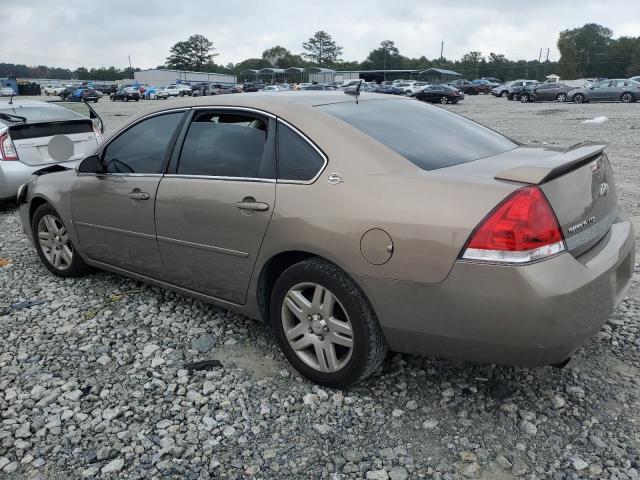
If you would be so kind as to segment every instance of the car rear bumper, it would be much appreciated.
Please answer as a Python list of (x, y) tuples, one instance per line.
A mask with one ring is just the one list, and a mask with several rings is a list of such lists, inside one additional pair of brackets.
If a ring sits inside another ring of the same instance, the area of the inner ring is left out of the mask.
[(28, 182), (33, 172), (47, 166), (48, 165), (40, 165), (30, 166), (18, 161), (1, 161), (0, 166), (0, 200), (15, 200), (17, 195), (18, 188), (23, 184)]
[(425, 354), (441, 357), (490, 363), (527, 366), (548, 365), (562, 362), (599, 331), (624, 296), (630, 284), (634, 266), (635, 244), (633, 229), (627, 218), (618, 218), (605, 238), (589, 251), (577, 258), (566, 252), (553, 258), (524, 266), (504, 266), (457, 261), (444, 282), (431, 285), (360, 276), (355, 277), (372, 303), (391, 349), (400, 352)]

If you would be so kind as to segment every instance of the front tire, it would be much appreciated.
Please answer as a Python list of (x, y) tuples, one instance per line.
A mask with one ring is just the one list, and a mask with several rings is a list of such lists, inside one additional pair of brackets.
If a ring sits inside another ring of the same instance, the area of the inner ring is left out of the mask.
[(565, 102), (566, 100), (566, 94), (562, 93), (561, 93), (556, 96), (556, 100), (559, 102)]
[(522, 94), (520, 97), (520, 102), (523, 103), (527, 103), (531, 100), (530, 99), (528, 94)]
[(334, 388), (344, 388), (358, 383), (375, 371), (383, 362), (388, 348), (381, 329), (372, 308), (359, 287), (344, 271), (324, 259), (311, 258), (293, 265), (283, 272), (276, 282), (271, 295), (270, 314), (271, 324), (280, 348), (296, 370), (315, 383)]
[(440, 99), (440, 103), (444, 105), (444, 104), (448, 104), (449, 100), (448, 101), (448, 97), (444, 96), (443, 95)]
[(86, 274), (91, 270), (77, 252), (71, 240), (70, 235), (59, 215), (50, 204), (42, 204), (34, 213), (31, 224), (34, 244), (41, 260), (47, 269), (56, 276), (63, 277), (78, 277)]
[(580, 104), (584, 103), (585, 98), (583, 94), (578, 94), (580, 93), (576, 94), (575, 94), (573, 98), (573, 103)]

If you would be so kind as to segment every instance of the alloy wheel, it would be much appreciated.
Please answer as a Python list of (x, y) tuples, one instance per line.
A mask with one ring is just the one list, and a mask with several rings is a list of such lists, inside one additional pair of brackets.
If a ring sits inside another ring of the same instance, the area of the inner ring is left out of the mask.
[(583, 95), (579, 94), (576, 94), (573, 99), (574, 103), (578, 103), (579, 104), (583, 103), (584, 99)]
[(294, 285), (287, 292), (282, 303), (281, 318), (284, 334), (291, 348), (305, 364), (318, 371), (331, 373), (339, 371), (346, 366), (352, 356), (354, 341), (352, 326), (345, 308), (331, 291), (316, 283), (306, 282)]
[(440, 99), (440, 103), (443, 104), (447, 104), (448, 102), (448, 98), (446, 96), (442, 96)]
[(621, 102), (626, 103), (631, 103), (633, 99), (632, 95), (628, 93), (626, 93), (621, 96)]
[(529, 95), (525, 94), (523, 95), (521, 95), (520, 99), (521, 103), (527, 103), (529, 100)]
[(45, 257), (50, 264), (57, 269), (62, 270), (67, 270), (71, 266), (73, 259), (73, 250), (69, 235), (65, 227), (59, 219), (52, 215), (45, 215), (39, 220), (37, 232), (39, 244)]
[(566, 100), (566, 95), (562, 93), (557, 95), (557, 101), (560, 102), (565, 102)]

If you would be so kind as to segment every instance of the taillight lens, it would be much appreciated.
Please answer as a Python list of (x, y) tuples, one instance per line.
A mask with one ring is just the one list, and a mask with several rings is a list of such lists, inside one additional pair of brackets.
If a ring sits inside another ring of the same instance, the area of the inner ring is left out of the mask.
[(11, 138), (8, 132), (3, 132), (0, 136), (0, 156), (1, 156), (0, 160), (7, 161), (15, 161), (19, 160), (18, 154)]
[(474, 231), (462, 255), (462, 259), (509, 263), (525, 263), (555, 255), (566, 250), (562, 233), (557, 219), (547, 199), (541, 190), (535, 186), (526, 186), (514, 192), (489, 214)]

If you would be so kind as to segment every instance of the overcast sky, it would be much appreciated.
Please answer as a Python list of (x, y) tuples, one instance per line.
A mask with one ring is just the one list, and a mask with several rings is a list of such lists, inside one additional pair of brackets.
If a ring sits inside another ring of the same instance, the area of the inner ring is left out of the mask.
[(301, 0), (278, 1), (248, 0), (220, 2), (183, 0), (142, 2), (118, 0), (99, 2), (20, 0), (3, 10), (3, 34), (0, 43), (0, 62), (69, 67), (127, 66), (129, 54), (134, 67), (151, 68), (164, 63), (172, 44), (198, 32), (212, 40), (219, 54), (215, 63), (238, 62), (251, 57), (260, 57), (263, 50), (279, 43), (295, 53), (302, 53), (302, 45), (316, 30), (327, 30), (344, 49), (343, 59), (361, 61), (384, 39), (394, 40), (401, 53), (408, 56), (435, 58), (440, 55), (440, 42), (444, 40), (444, 57), (455, 59), (471, 50), (478, 50), (487, 56), (490, 52), (501, 53), (512, 59), (537, 59), (541, 48), (551, 48), (550, 60), (560, 57), (555, 45), (561, 29), (577, 27), (589, 22), (597, 22), (612, 29), (615, 37), (623, 35), (640, 35), (640, 19), (637, 0), (619, 0), (613, 3), (600, 0), (583, 0), (572, 2), (563, 0), (507, 1), (457, 0), (453, 1), (327, 0), (308, 2)]

